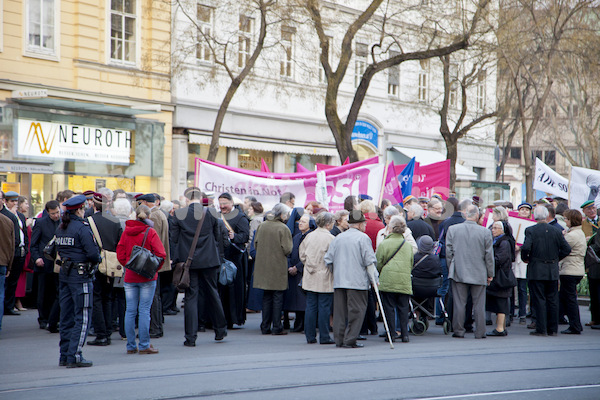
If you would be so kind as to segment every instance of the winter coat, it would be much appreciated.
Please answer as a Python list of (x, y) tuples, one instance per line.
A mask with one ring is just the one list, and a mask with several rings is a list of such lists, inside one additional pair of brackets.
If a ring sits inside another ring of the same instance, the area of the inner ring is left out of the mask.
[[(442, 276), (442, 271), (441, 262), (438, 256), (433, 254), (426, 254), (419, 252), (414, 256), (414, 260), (412, 272), (412, 276), (416, 278), (430, 279), (434, 279)], [(427, 256), (423, 261), (420, 260)]]
[[(383, 292), (389, 292), (407, 294), (412, 295), (411, 271), (413, 266), (413, 254), (412, 249), (401, 234), (396, 233), (392, 233), (383, 241), (377, 250), (376, 254), (377, 260), (377, 268), (379, 272), (379, 290)], [(396, 254), (396, 252), (402, 243), (404, 244)]]
[(219, 254), (218, 243), (221, 236), (221, 232), (218, 221), (209, 208), (205, 207), (198, 203), (192, 203), (187, 207), (182, 208), (175, 211), (175, 218), (171, 219), (172, 223), (169, 228), (169, 233), (172, 251), (171, 255), (174, 263), (183, 262), (187, 260), (196, 230), (200, 219), (204, 218), (196, 246), (193, 253), (190, 269), (200, 269), (213, 268), (221, 265), (221, 258)]
[(372, 245), (373, 250), (375, 251), (377, 247), (377, 235), (380, 230), (386, 228), (382, 221), (378, 218), (376, 213), (365, 213), (366, 224), (365, 233), (371, 239)]
[(464, 222), (451, 225), (447, 231), (446, 240), (446, 255), (449, 272), (449, 279), (466, 284), (487, 286), (487, 278), (494, 276), (494, 266), (493, 241), (491, 232), (487, 229), (470, 220)]
[(282, 291), (287, 289), (288, 285), (288, 261), (287, 256), (292, 252), (293, 244), (291, 233), (289, 229), (281, 220), (276, 219), (274, 220), (266, 220), (258, 227), (254, 236), (254, 244), (256, 251), (253, 286), (258, 289)]
[(487, 288), (487, 293), (494, 296), (504, 298), (508, 298), (513, 290), (513, 288), (501, 288), (497, 286), (496, 278), (499, 270), (509, 271), (512, 267), (512, 257), (511, 246), (512, 246), (510, 238), (506, 235), (503, 235), (496, 239), (493, 245), (494, 254), (495, 270), (494, 278)]
[(571, 248), (571, 253), (559, 263), (559, 275), (582, 276), (585, 274), (584, 259), (587, 249), (586, 239), (581, 226), (577, 226), (569, 229), (565, 235), (565, 239)]
[[(141, 246), (143, 242), (146, 229), (148, 233), (144, 247), (149, 250), (155, 255), (163, 259), (163, 263), (159, 267), (159, 271), (164, 264), (164, 260), (166, 257), (166, 251), (156, 231), (141, 221), (137, 220), (127, 220), (126, 227), (116, 248), (117, 256), (118, 260), (121, 265), (126, 265), (130, 258), (132, 249), (136, 245)], [(157, 279), (158, 271), (152, 279), (148, 279), (128, 269), (125, 270), (124, 282), (131, 283), (140, 283), (152, 281)]]
[(525, 239), (521, 251), (521, 257), (523, 261), (528, 262), (527, 278), (531, 280), (559, 280), (559, 273), (558, 262), (570, 254), (571, 249), (560, 230), (544, 222), (539, 222), (535, 225), (525, 229)]
[(324, 257), (331, 243), (335, 237), (324, 228), (320, 228), (308, 234), (301, 244), (299, 252), (300, 258), (304, 264), (304, 270), (302, 284), (302, 288), (307, 291), (322, 293), (333, 293), (333, 272), (325, 265)]

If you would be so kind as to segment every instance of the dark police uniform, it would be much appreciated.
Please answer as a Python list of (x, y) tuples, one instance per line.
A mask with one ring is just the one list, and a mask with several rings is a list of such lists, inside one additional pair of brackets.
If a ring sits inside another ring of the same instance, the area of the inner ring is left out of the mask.
[(81, 195), (72, 198), (63, 203), (70, 215), (71, 221), (65, 229), (58, 228), (56, 232), (57, 251), (62, 261), (61, 269), (59, 274), (60, 324), (60, 364), (69, 367), (81, 367), (92, 366), (91, 362), (84, 360), (82, 356), (82, 348), (85, 342), (90, 324), (93, 293), (93, 279), (95, 270), (101, 259), (98, 247), (94, 239), (91, 229), (86, 221), (75, 215), (76, 210), (86, 201), (85, 196)]

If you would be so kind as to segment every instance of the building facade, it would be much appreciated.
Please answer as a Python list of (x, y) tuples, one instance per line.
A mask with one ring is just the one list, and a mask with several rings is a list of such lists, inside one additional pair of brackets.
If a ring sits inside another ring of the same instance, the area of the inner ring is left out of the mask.
[(31, 199), (32, 213), (37, 212), (61, 190), (70, 189), (76, 192), (99, 189), (104, 186), (114, 189), (121, 188), (128, 192), (157, 192), (164, 195), (170, 195), (172, 106), (170, 102), (170, 7), (164, 3), (145, 0), (62, 1), (58, 0), (3, 0), (0, 20), (2, 28), (0, 39), (0, 180), (4, 189), (15, 190)]

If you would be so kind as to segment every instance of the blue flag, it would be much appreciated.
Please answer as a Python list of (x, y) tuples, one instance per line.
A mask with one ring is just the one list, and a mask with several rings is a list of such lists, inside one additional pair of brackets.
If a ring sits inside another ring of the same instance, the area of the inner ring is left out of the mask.
[(415, 156), (411, 160), (402, 171), (398, 177), (398, 181), (399, 181), (403, 198), (405, 198), (412, 194), (413, 178), (415, 163)]

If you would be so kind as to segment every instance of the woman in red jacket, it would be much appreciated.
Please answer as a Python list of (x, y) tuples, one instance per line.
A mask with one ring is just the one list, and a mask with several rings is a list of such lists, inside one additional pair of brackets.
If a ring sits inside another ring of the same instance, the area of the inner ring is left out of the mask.
[[(126, 299), (125, 331), (127, 338), (127, 354), (134, 354), (138, 352), (138, 347), (136, 343), (135, 322), (136, 314), (139, 314), (138, 326), (139, 344), (139, 354), (157, 354), (159, 350), (150, 345), (149, 327), (150, 321), (150, 311), (156, 286), (157, 272), (152, 279), (145, 278), (126, 268), (124, 280), (124, 284)], [(156, 231), (152, 228), (153, 223), (149, 220), (150, 210), (147, 206), (141, 205), (136, 210), (136, 219), (126, 221), (126, 227), (117, 246), (117, 257), (121, 265), (126, 265), (130, 258), (132, 249), (135, 245), (142, 246), (147, 231), (146, 241), (143, 247), (148, 249), (155, 255), (164, 259), (166, 255), (164, 247)]]

